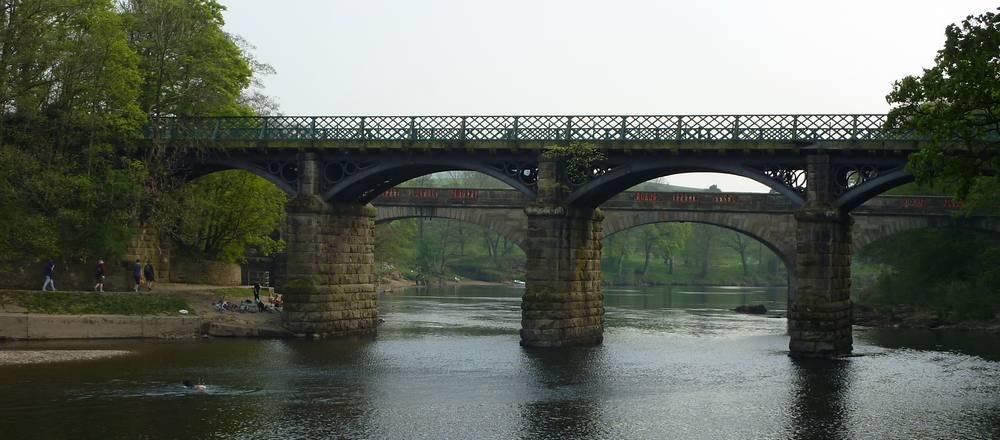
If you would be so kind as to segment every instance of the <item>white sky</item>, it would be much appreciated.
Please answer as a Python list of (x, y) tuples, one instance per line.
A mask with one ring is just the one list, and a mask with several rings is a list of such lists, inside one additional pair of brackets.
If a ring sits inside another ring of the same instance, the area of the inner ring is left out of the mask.
[[(265, 93), (278, 98), (282, 113), (291, 115), (586, 114), (880, 113), (889, 110), (884, 98), (894, 80), (929, 66), (944, 41), (944, 28), (970, 15), (997, 9), (996, 1), (960, 0), (714, 0), (660, 1), (620, 0), (398, 0), (221, 0), (228, 8), (226, 30), (241, 36), (257, 47), (256, 57), (274, 66), (278, 74), (264, 78)], [(704, 187), (714, 183), (727, 191), (765, 190), (763, 186), (732, 175), (670, 176), (671, 184)]]

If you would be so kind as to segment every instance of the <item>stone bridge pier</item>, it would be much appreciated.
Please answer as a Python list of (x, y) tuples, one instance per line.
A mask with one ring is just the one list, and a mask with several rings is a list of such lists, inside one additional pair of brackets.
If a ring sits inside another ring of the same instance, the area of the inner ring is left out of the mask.
[(564, 202), (568, 191), (558, 180), (559, 169), (555, 162), (543, 161), (539, 164), (538, 193), (535, 202), (524, 208), (528, 221), (526, 248), (526, 287), (522, 303), (521, 345), (528, 347), (553, 347), (595, 345), (603, 342), (603, 325), (604, 307), (600, 268), (602, 228), (602, 215), (598, 209), (568, 207)]
[(834, 178), (829, 155), (810, 155), (807, 161), (807, 203), (795, 213), (796, 225), (796, 237), (795, 262), (789, 288), (793, 291), (788, 308), (789, 355), (795, 357), (826, 357), (850, 353), (852, 349), (852, 331), (851, 322), (852, 306), (850, 298), (851, 276), (851, 217), (835, 205)]
[(285, 276), (280, 287), (284, 295), (283, 325), (291, 332), (314, 337), (374, 332), (377, 319), (376, 291), (372, 272), (374, 260), (374, 225), (376, 210), (371, 204), (326, 202), (320, 195), (318, 161), (313, 153), (302, 153), (298, 162), (298, 189), (296, 197), (286, 205), (286, 222), (285, 237), (287, 249)]

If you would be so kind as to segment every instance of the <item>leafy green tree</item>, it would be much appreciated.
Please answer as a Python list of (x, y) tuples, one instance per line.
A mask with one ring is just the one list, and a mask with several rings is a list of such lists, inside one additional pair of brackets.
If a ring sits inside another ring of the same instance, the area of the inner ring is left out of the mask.
[(140, 101), (141, 109), (152, 117), (176, 116), (251, 115), (251, 109), (240, 102), (241, 93), (251, 85), (252, 69), (250, 63), (235, 40), (223, 30), (225, 7), (213, 0), (127, 0), (122, 2), (123, 15), (128, 19), (129, 42), (139, 56), (143, 75)]
[(242, 170), (230, 170), (211, 174), (192, 182), (183, 189), (183, 203), (177, 212), (176, 227), (170, 231), (185, 252), (213, 260), (232, 262), (238, 261), (245, 253), (247, 246), (256, 246), (266, 255), (281, 250), (282, 244), (270, 236), (277, 228), (284, 214), (284, 207), (287, 197), (282, 191), (263, 178)]
[(964, 198), (972, 191), (980, 177), (1000, 169), (1000, 62), (1000, 15), (990, 12), (975, 16), (969, 16), (959, 24), (951, 24), (945, 29), (946, 40), (944, 46), (936, 55), (933, 67), (925, 69), (921, 76), (908, 76), (894, 83), (892, 91), (887, 95), (887, 101), (896, 106), (889, 113), (889, 126), (912, 131), (931, 140), (920, 152), (911, 155), (909, 164), (919, 183), (933, 183), (937, 181), (954, 184), (957, 197)]
[(135, 205), (141, 194), (139, 182), (147, 175), (142, 164), (124, 156), (122, 151), (113, 147), (132, 134), (144, 118), (137, 104), (139, 71), (136, 58), (127, 45), (121, 19), (110, 0), (59, 1), (55, 0), (0, 0), (0, 162), (0, 230), (6, 238), (0, 242), (0, 266), (9, 267), (44, 257), (81, 260), (99, 255), (108, 257), (122, 253), (130, 235), (129, 224)]

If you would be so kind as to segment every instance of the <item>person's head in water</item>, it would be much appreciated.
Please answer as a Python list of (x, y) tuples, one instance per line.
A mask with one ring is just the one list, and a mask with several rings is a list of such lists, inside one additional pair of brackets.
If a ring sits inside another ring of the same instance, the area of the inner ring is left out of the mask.
[(191, 381), (186, 379), (182, 382), (186, 388), (191, 389), (198, 391), (203, 391), (206, 389), (205, 385), (201, 384), (195, 384)]

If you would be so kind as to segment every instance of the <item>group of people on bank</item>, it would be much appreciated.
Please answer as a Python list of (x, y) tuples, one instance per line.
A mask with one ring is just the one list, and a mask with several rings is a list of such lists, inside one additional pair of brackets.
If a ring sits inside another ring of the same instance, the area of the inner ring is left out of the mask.
[[(142, 287), (151, 292), (155, 279), (155, 271), (151, 261), (147, 261), (144, 266), (138, 257), (132, 266), (133, 291), (138, 292)], [(43, 267), (43, 282), (42, 291), (57, 291), (54, 284), (55, 270), (56, 266), (53, 260), (48, 260)], [(95, 267), (94, 272), (95, 282), (94, 291), (103, 292), (108, 272), (106, 264), (103, 259), (99, 259)]]

